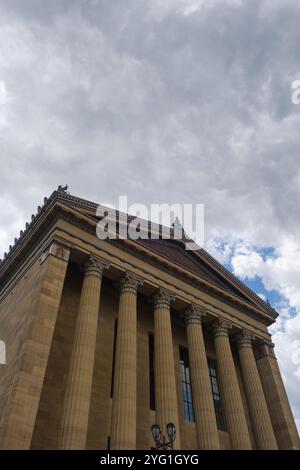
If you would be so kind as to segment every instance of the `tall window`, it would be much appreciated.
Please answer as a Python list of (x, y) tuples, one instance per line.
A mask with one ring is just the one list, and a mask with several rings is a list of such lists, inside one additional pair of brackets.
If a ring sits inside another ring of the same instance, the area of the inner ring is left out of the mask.
[(118, 324), (118, 320), (115, 320), (114, 332), (113, 347), (113, 352), (112, 367), (111, 386), (111, 391), (110, 395), (112, 399), (113, 398), (114, 382), (115, 361), (116, 349), (117, 331)]
[(149, 389), (150, 397), (150, 408), (151, 410), (155, 410), (155, 384), (154, 363), (154, 335), (150, 333), (148, 338), (149, 344), (149, 385), (150, 391)]
[(208, 359), (208, 361), (209, 373), (211, 382), (213, 397), (215, 411), (218, 430), (225, 431), (225, 423), (223, 414), (222, 410), (221, 401), (219, 390), (219, 386), (217, 376), (216, 366), (216, 362), (212, 359)]
[(189, 364), (188, 351), (186, 348), (180, 347), (180, 360), (181, 376), (183, 396), (184, 408), (184, 419), (191, 422), (195, 422), (194, 413), (192, 395)]

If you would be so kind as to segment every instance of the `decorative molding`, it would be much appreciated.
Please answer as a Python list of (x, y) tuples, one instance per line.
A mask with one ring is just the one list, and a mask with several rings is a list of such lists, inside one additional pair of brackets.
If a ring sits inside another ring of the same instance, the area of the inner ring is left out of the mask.
[(105, 269), (108, 269), (109, 265), (106, 262), (91, 255), (84, 265), (84, 273), (85, 277), (90, 276), (95, 276), (100, 278), (101, 279), (103, 275)]
[(252, 344), (256, 336), (244, 330), (242, 330), (237, 336), (236, 338), (238, 349), (245, 348), (243, 347), (248, 347), (252, 348)]
[(183, 314), (186, 325), (193, 324), (199, 324), (201, 325), (203, 315), (204, 316), (206, 316), (206, 312), (203, 308), (203, 310), (194, 304), (190, 304), (186, 309)]
[(122, 276), (120, 280), (120, 293), (128, 292), (132, 293), (136, 295), (138, 287), (142, 285), (143, 284), (143, 280), (142, 279), (135, 276), (126, 271)]
[(68, 262), (70, 254), (71, 249), (68, 245), (56, 240), (51, 241), (51, 242), (43, 253), (40, 259), (40, 264), (44, 263), (46, 260), (50, 255), (62, 260)]
[[(275, 318), (279, 315), (274, 309), (265, 302), (243, 283), (237, 278), (221, 264), (216, 260), (207, 252), (203, 248), (199, 247), (199, 252), (202, 255), (197, 254), (201, 261), (201, 256), (203, 256), (204, 260), (210, 265), (211, 265), (225, 276), (233, 285), (237, 285), (240, 289), (254, 301), (267, 310), (271, 317)], [(56, 197), (58, 199), (62, 200), (66, 203), (76, 204), (78, 207), (85, 208), (92, 211), (96, 211), (99, 204), (65, 193), (54, 191), (50, 198)], [(120, 219), (127, 215), (116, 210), (117, 215)], [(135, 217), (128, 215), (128, 220), (129, 222)], [(172, 227), (170, 234), (174, 237), (174, 230)], [(160, 225), (157, 225), (159, 229), (164, 228)], [(105, 209), (110, 209), (103, 206), (101, 206)]]
[[(97, 250), (99, 249), (97, 245), (87, 241), (81, 237), (73, 233), (59, 227), (60, 232), (77, 239), (82, 242)], [(139, 252), (136, 253), (131, 250), (127, 249), (127, 246), (117, 246), (122, 250), (129, 253), (134, 256), (140, 259), (144, 259)], [(238, 318), (229, 312), (218, 306), (218, 310), (233, 318), (232, 325), (240, 327), (233, 322)], [(60, 218), (71, 223), (75, 226), (78, 224), (63, 215)], [(246, 313), (253, 318), (259, 318), (263, 324), (263, 320), (260, 316), (254, 315), (251, 311)], [(186, 284), (191, 285), (199, 289), (199, 285), (195, 283), (189, 282), (191, 280), (185, 279)], [(148, 264), (158, 267), (157, 262), (153, 262), (150, 257), (147, 261)], [(178, 289), (182, 292), (182, 300), (185, 300), (185, 295), (189, 292), (182, 289)], [(182, 280), (182, 276), (179, 276), (179, 274), (173, 272), (172, 275), (174, 278)], [(217, 307), (209, 302), (203, 301), (208, 305), (208, 309), (209, 308), (215, 309)], [(253, 325), (245, 320), (242, 322), (247, 325), (251, 328)], [(124, 259), (118, 255), (114, 254), (115, 258), (121, 261)], [(259, 333), (256, 333), (257, 337), (261, 338), (260, 334), (265, 332), (259, 329)], [(169, 272), (163, 265), (159, 268), (165, 272)], [(127, 264), (133, 268), (136, 266), (129, 262)], [(149, 271), (143, 270), (146, 277), (149, 273)], [(215, 312), (211, 311), (211, 314), (216, 317), (217, 315)], [(194, 295), (193, 293), (194, 300), (200, 300)], [(214, 297), (218, 297), (214, 293)], [(206, 311), (208, 311), (206, 307), (204, 307)], [(150, 297), (149, 298), (149, 302), (151, 302)], [(112, 240), (109, 242), (112, 244)], [(118, 286), (117, 282), (115, 286)], [(222, 300), (225, 302), (225, 299)]]
[(260, 340), (254, 346), (254, 351), (255, 359), (258, 360), (268, 356), (273, 358), (276, 359), (276, 356), (274, 350), (274, 344), (266, 341)]
[[(5, 253), (4, 259), (0, 261), (0, 269), (6, 265), (16, 250), (16, 249), (23, 241), (25, 233), (31, 230), (32, 226), (35, 225), (43, 213), (45, 213), (46, 208), (57, 201), (60, 201), (68, 206), (74, 205), (80, 208), (96, 211), (99, 204), (77, 197), (71, 195), (61, 191), (55, 190), (49, 198), (44, 198), (44, 203), (43, 207), (38, 206), (37, 213), (32, 215), (30, 224), (26, 224), (26, 230), (20, 232), (20, 238), (15, 240), (15, 244), (10, 248), (9, 253)], [(199, 254), (197, 251), (197, 256), (201, 261), (201, 255), (205, 261), (215, 269), (223, 274), (232, 284), (237, 286), (257, 304), (261, 305), (265, 309), (267, 309), (269, 315), (275, 319), (278, 315), (277, 313), (273, 308), (268, 305), (246, 286), (231, 273), (206, 252), (203, 248), (199, 248)], [(122, 218), (124, 214), (117, 212), (118, 217)], [(171, 228), (171, 234), (174, 239), (174, 230)], [(128, 216), (128, 221), (130, 221), (133, 216)], [(159, 230), (163, 227), (159, 225)], [(103, 206), (104, 209), (107, 209)]]
[[(165, 265), (165, 264), (158, 260), (151, 259), (151, 255), (148, 253), (149, 257), (147, 262), (170, 274), (173, 276), (182, 280), (189, 284), (199, 288), (199, 283), (203, 291), (213, 295), (219, 300), (235, 307), (240, 308), (240, 302), (237, 298), (235, 301), (232, 297), (226, 296), (225, 292), (221, 294), (214, 289), (202, 282), (201, 278), (195, 279), (190, 279), (178, 270)], [(78, 200), (79, 203), (85, 202), (84, 206), (94, 210), (95, 205), (79, 198), (76, 198), (72, 196), (61, 193), (54, 192), (49, 199), (45, 198), (45, 205), (40, 211), (36, 219), (40, 218), (43, 213), (44, 216), (46, 207), (52, 205), (57, 201), (59, 202), (62, 198), (76, 204)], [(54, 221), (60, 219), (64, 220), (79, 228), (87, 231), (92, 234), (95, 234), (95, 228), (92, 229), (90, 225), (87, 221), (82, 221), (75, 220), (75, 217), (62, 212), (54, 218)], [(145, 259), (145, 255), (140, 252), (140, 250), (135, 247), (126, 245), (122, 240), (107, 240), (107, 242), (112, 244), (140, 259)], [(263, 319), (258, 313), (254, 313), (252, 309), (244, 306), (244, 309), (251, 317), (258, 318), (266, 324), (270, 325), (270, 317), (267, 317), (265, 321)], [(19, 240), (17, 245), (20, 245), (21, 240)], [(64, 203), (68, 201), (60, 201)]]
[(159, 291), (153, 296), (154, 302), (154, 307), (155, 309), (159, 308), (163, 308), (170, 309), (170, 304), (172, 300), (175, 300), (175, 296), (163, 289), (159, 289)]
[[(218, 300), (240, 310), (241, 310), (241, 304), (243, 305), (243, 309), (246, 314), (262, 322), (268, 326), (274, 322), (266, 312), (257, 313), (258, 306), (253, 305), (248, 302), (249, 306), (244, 304), (248, 301), (242, 301), (237, 297), (236, 299), (231, 296), (224, 288), (221, 294), (211, 283), (211, 285), (208, 285), (208, 281), (203, 280), (199, 275), (197, 279), (187, 276), (182, 270), (175, 266), (173, 267), (168, 266), (164, 261), (156, 259), (159, 255), (153, 256), (146, 250), (142, 252), (136, 247), (126, 245), (120, 240), (116, 239), (114, 240), (108, 240), (111, 244), (132, 255), (140, 259), (145, 260), (145, 252), (147, 252), (147, 263), (152, 265), (180, 280), (199, 289), (199, 285), (203, 292), (211, 295)], [(217, 287), (218, 290), (222, 290), (222, 287)], [(266, 319), (262, 318), (265, 314)], [(273, 316), (272, 318), (277, 318)]]
[(233, 328), (232, 327), (232, 325), (228, 322), (220, 318), (218, 318), (212, 325), (212, 329), (214, 337), (215, 338), (223, 336), (228, 337), (229, 335), (229, 329)]

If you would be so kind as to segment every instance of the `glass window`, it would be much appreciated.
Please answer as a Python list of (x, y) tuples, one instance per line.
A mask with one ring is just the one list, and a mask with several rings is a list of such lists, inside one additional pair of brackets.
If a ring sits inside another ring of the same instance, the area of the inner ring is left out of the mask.
[(149, 389), (150, 397), (150, 408), (151, 410), (155, 410), (155, 384), (154, 363), (154, 336), (153, 334), (149, 334), (149, 381), (150, 391)]
[(188, 352), (186, 348), (180, 347), (180, 362), (181, 376), (183, 396), (184, 408), (184, 419), (191, 422), (195, 421), (194, 415), (193, 404), (191, 384), (190, 377), (189, 363)]
[(119, 321), (115, 320), (114, 332), (113, 349), (113, 354), (112, 367), (111, 386), (111, 395), (110, 393), (111, 398), (113, 397), (114, 381), (115, 362), (116, 348), (117, 330), (118, 322)]
[(223, 414), (222, 410), (221, 401), (217, 376), (216, 366), (216, 362), (212, 359), (208, 359), (208, 364), (211, 383), (212, 388), (213, 398), (218, 429), (223, 431), (227, 430), (225, 428), (225, 423)]

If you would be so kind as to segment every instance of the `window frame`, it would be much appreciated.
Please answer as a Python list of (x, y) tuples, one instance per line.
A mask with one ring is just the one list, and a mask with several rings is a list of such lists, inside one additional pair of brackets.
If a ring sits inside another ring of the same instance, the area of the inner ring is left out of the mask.
[(189, 359), (188, 353), (188, 349), (180, 345), (179, 347), (180, 367), (180, 373), (182, 392), (183, 406), (183, 410), (184, 420), (190, 422), (195, 422), (195, 417), (193, 401), (193, 397), (191, 379)]
[(222, 407), (222, 403), (218, 378), (217, 364), (215, 359), (211, 358), (207, 358), (208, 368), (211, 386), (214, 406), (216, 419), (217, 423), (217, 429), (220, 431), (227, 432), (224, 416)]

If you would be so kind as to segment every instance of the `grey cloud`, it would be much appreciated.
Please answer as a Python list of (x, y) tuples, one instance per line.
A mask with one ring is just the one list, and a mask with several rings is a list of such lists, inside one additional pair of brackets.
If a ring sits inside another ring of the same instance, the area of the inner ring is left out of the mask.
[[(221, 192), (237, 213), (251, 211), (259, 194), (263, 192), (271, 204), (264, 209), (273, 211), (275, 202), (285, 206), (287, 200), (277, 200), (277, 189), (290, 174), (297, 160), (298, 135), (294, 132), (294, 146), (288, 137), (281, 145), (272, 144), (261, 128), (259, 118), (265, 113), (274, 123), (299, 113), (291, 103), (288, 78), (298, 71), (297, 44), (299, 11), (294, 2), (285, 2), (284, 6), (265, 12), (260, 1), (243, 2), (241, 7), (219, 6), (187, 16), (172, 11), (161, 19), (149, 14), (149, 2), (79, 2), (48, 2), (51, 6), (41, 7), (41, 2), (6, 2), (11, 30), (8, 42), (20, 37), (20, 50), (6, 61), (12, 65), (1, 72), (12, 98), (12, 128), (9, 135), (3, 135), (3, 158), (8, 158), (7, 170), (2, 175), (3, 185), (10, 183), (11, 174), (21, 183), (24, 171), (41, 192), (50, 192), (64, 173), (73, 190), (98, 199), (104, 197), (97, 189), (100, 178), (105, 198), (115, 197), (119, 192), (132, 191), (132, 198), (151, 201), (155, 193), (163, 200), (201, 201), (206, 203), (209, 227), (220, 221), (220, 230), (226, 233), (230, 228), (243, 231), (245, 222), (243, 217), (228, 214), (225, 221), (219, 215), (226, 211), (216, 200)], [(297, 186), (287, 188), (287, 198), (297, 203), (299, 196)], [(290, 212), (283, 209), (277, 212), (279, 217), (289, 217)], [(294, 163), (285, 165), (284, 178), (281, 169), (283, 159)], [(235, 132), (239, 134), (237, 141), (231, 142)], [(253, 134), (253, 140), (247, 141), (247, 133)], [(133, 174), (137, 185), (129, 184)], [(288, 147), (289, 155), (283, 156), (282, 151)], [(14, 165), (20, 169), (14, 174), (12, 170)], [(150, 183), (145, 185), (137, 184), (146, 180)]]
[[(98, 200), (111, 198), (115, 202), (119, 193), (128, 193), (133, 200), (149, 202), (157, 198), (162, 201), (205, 202), (207, 218), (207, 235), (217, 231), (223, 236), (234, 233), (264, 245), (267, 233), (274, 245), (286, 230), (296, 231), (299, 199), (299, 186), (297, 177), (299, 138), (299, 110), (291, 102), (290, 80), (296, 78), (299, 67), (297, 45), (299, 41), (299, 7), (292, 1), (269, 8), (270, 2), (243, 1), (240, 7), (224, 4), (186, 16), (170, 8), (165, 16), (151, 11), (149, 2), (113, 2), (97, 1), (55, 2), (19, 1), (1, 2), (3, 31), (0, 76), (5, 81), (10, 98), (7, 108), (8, 125), (1, 129), (2, 158), (4, 162), (1, 178), (2, 192), (15, 185), (23, 190), (13, 195), (27, 216), (26, 208), (34, 190), (42, 198), (64, 179), (68, 181), (73, 192)], [(280, 227), (274, 235), (273, 225)], [(28, 199), (23, 194), (29, 191)]]

